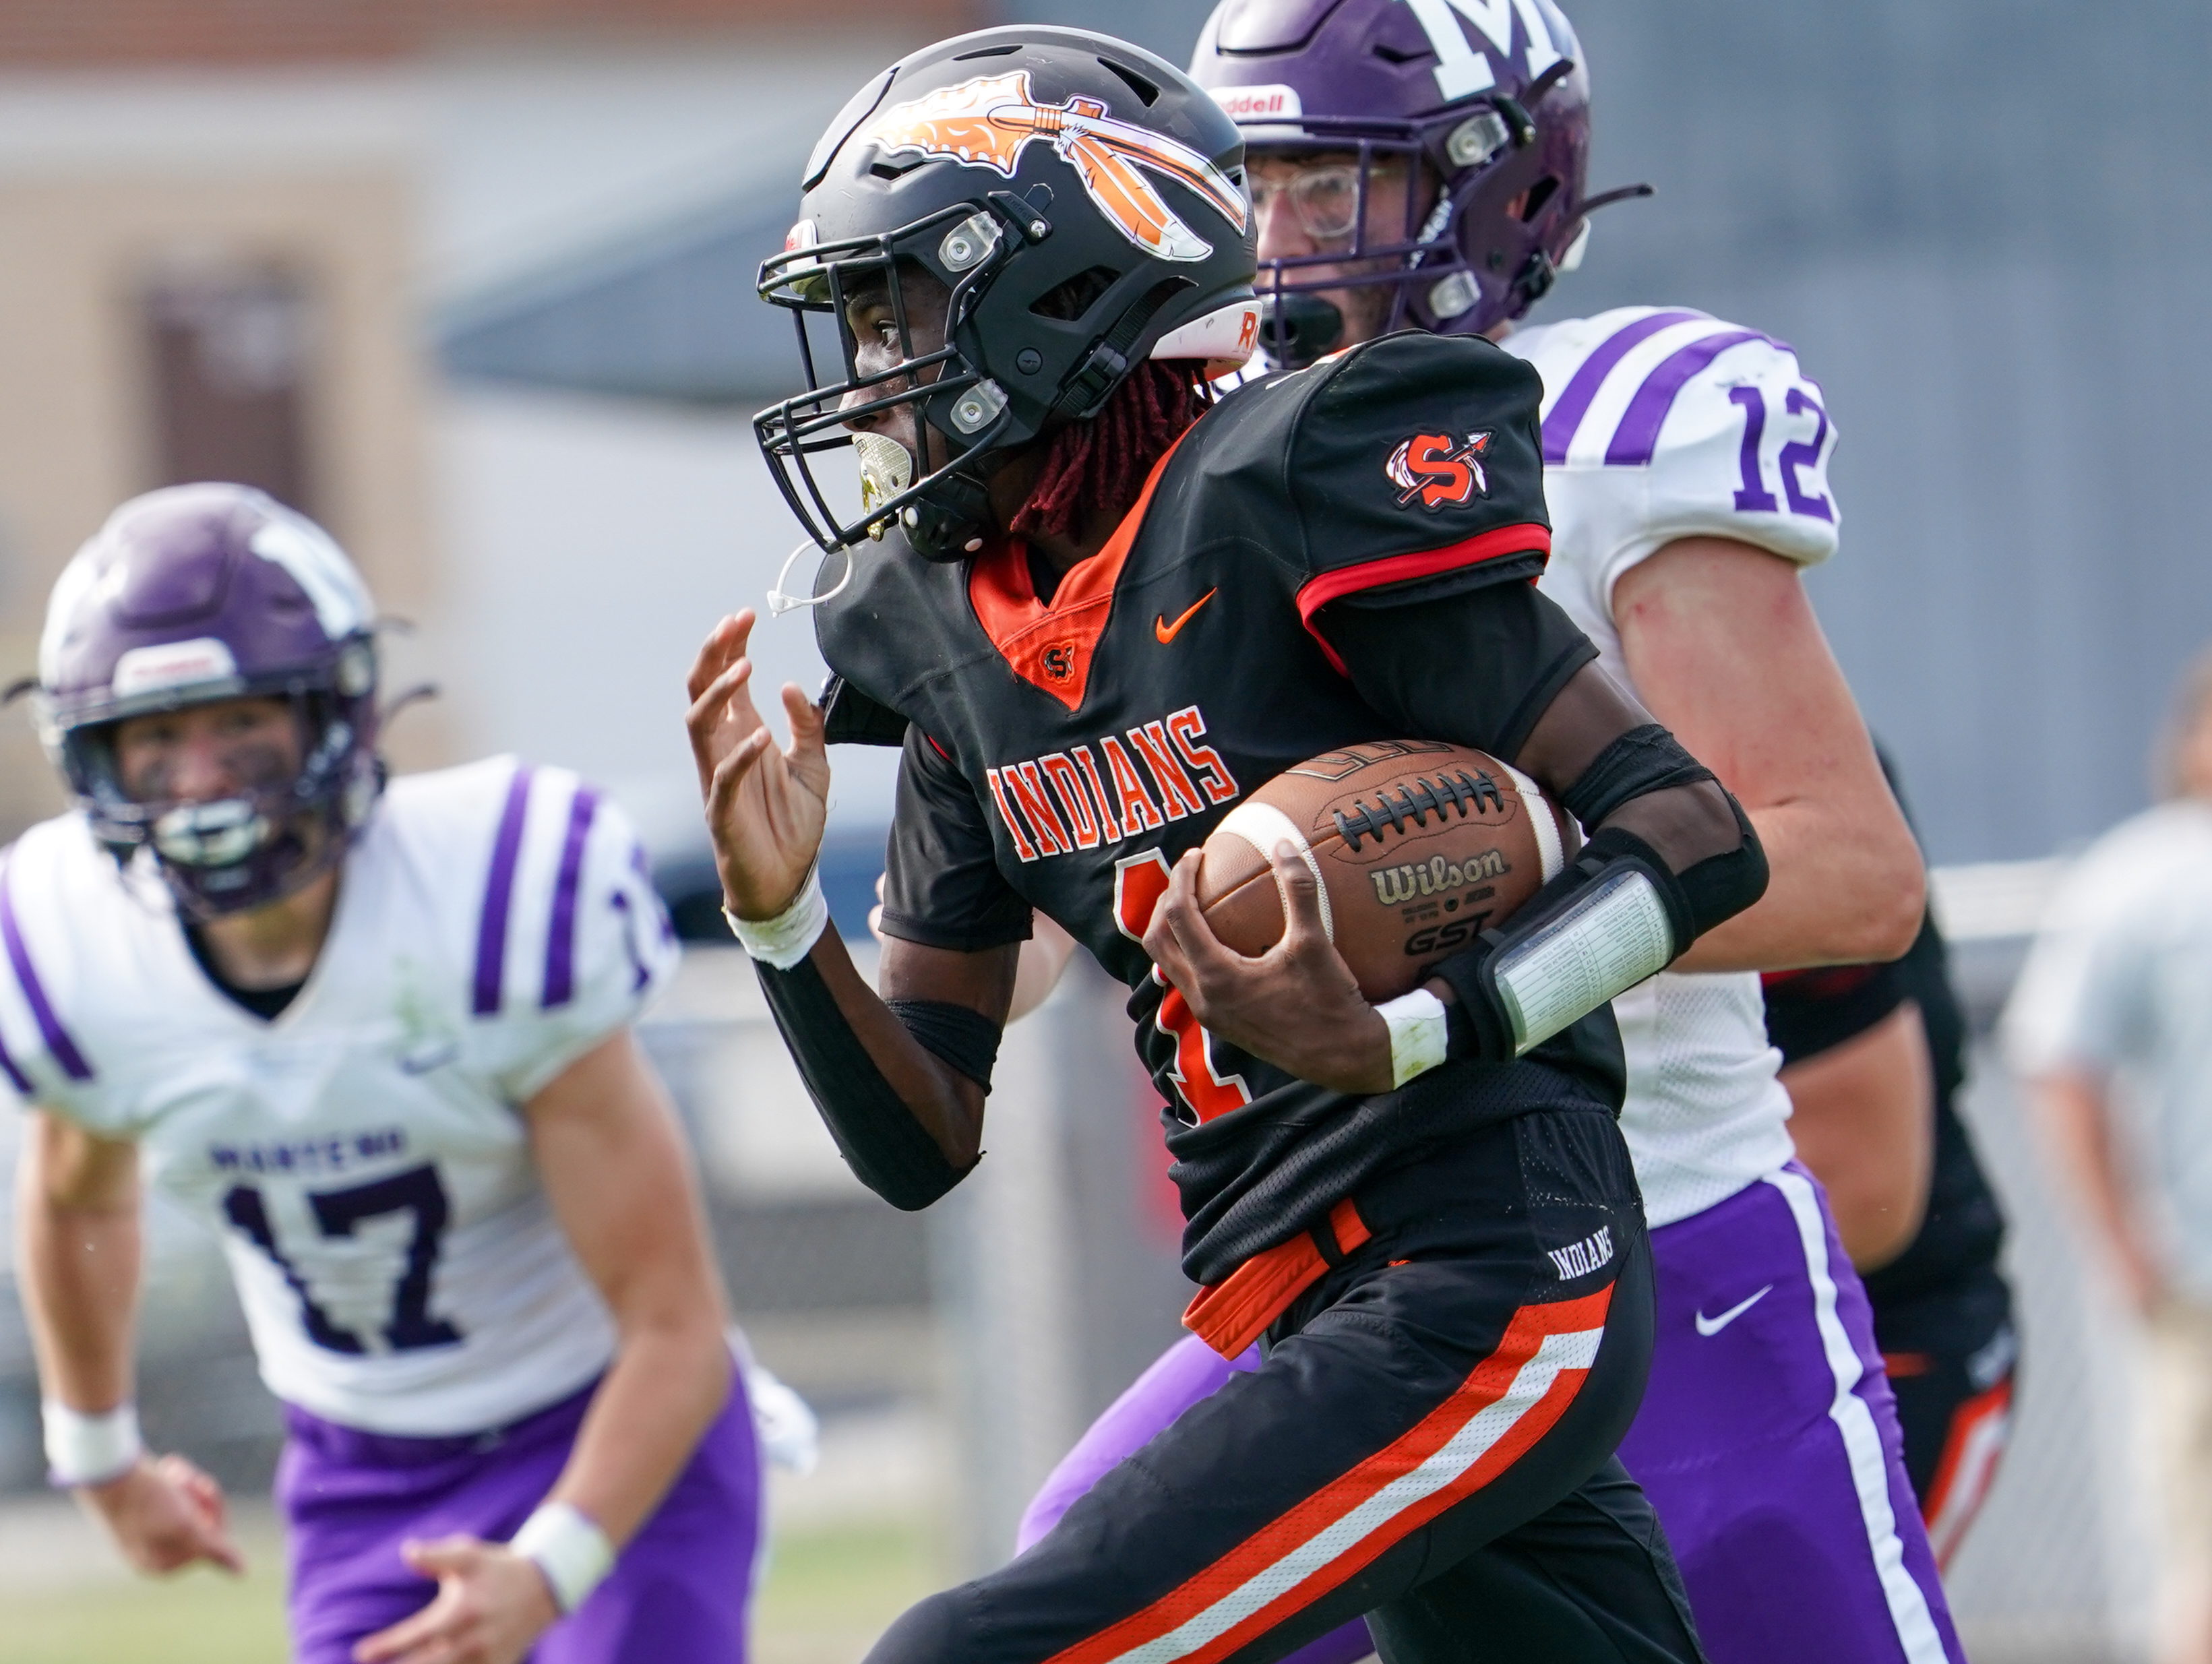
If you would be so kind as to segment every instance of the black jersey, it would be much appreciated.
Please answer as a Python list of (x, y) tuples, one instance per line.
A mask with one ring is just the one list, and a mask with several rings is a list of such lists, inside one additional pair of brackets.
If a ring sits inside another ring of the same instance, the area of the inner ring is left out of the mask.
[(1298, 1080), (1202, 1032), (1180, 995), (1157, 978), (1139, 939), (1176, 858), (1204, 841), (1233, 803), (1292, 764), (1345, 744), (1401, 737), (1445, 738), (1511, 756), (1558, 689), (1595, 650), (1531, 584), (1548, 554), (1535, 373), (1487, 341), (1405, 332), (1229, 395), (1185, 434), (1105, 548), (1039, 598), (1024, 547), (1011, 539), (958, 564), (925, 563), (892, 536), (860, 551), (850, 587), (818, 610), (818, 639), (833, 673), (832, 736), (904, 738), (882, 928), (915, 943), (971, 952), (1023, 939), (1041, 908), (1130, 987), (1139, 1050), (1168, 1103), (1164, 1119), (1187, 1218), (1185, 1269), (1198, 1282), (1216, 1282), (1250, 1254), (1303, 1231), (1366, 1179), (1480, 1126), (1535, 1108), (1604, 1102), (1617, 1110), (1622, 1077), (1618, 1037), (1605, 1007), (1517, 1064), (1446, 1064), (1393, 1093), (1358, 1100)]

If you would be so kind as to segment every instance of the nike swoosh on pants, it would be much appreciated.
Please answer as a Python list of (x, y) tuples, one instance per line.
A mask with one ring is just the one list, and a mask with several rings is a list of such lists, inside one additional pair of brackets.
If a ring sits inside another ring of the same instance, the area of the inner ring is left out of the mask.
[(1770, 1284), (1737, 1304), (1710, 1320), (1700, 1311), (1693, 1314), (1696, 1328), (1701, 1336), (1710, 1337), (1720, 1332), (1741, 1315), (1771, 1291), (1773, 1284)]

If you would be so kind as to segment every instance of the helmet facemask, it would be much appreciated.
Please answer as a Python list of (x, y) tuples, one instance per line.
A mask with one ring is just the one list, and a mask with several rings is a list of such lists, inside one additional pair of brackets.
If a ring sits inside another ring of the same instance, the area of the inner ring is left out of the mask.
[[(924, 559), (953, 562), (981, 550), (994, 525), (987, 483), (1009, 458), (1068, 424), (1093, 419), (1136, 365), (1149, 358), (1243, 361), (1255, 345), (1249, 234), (1237, 131), (1218, 105), (1171, 66), (1103, 35), (1024, 25), (957, 38), (910, 55), (860, 94), (824, 134), (802, 183), (801, 216), (781, 253), (763, 264), (759, 295), (793, 313), (807, 391), (758, 414), (755, 429), (782, 493), (817, 545), (836, 553), (897, 528)], [(819, 452), (854, 445), (861, 490), (857, 507), (815, 467)], [(867, 338), (855, 333), (854, 304), (872, 298)]]
[[(1266, 308), (1261, 342), (1279, 367), (1297, 368), (1342, 343), (1345, 323), (1334, 304), (1318, 298), (1330, 291), (1388, 288), (1379, 317), (1364, 320), (1376, 335), (1410, 326), (1433, 331), (1477, 333), (1522, 313), (1549, 288), (1559, 268), (1547, 246), (1573, 242), (1589, 205), (1576, 213), (1573, 191), (1544, 171), (1536, 125), (1522, 103), (1501, 93), (1419, 121), (1310, 115), (1276, 119), (1247, 131), (1253, 161), (1273, 155), (1340, 157), (1356, 181), (1354, 212), (1337, 246), (1308, 254), (1263, 258), (1255, 286)], [(1377, 228), (1370, 208), (1386, 170), (1403, 171), (1403, 223)], [(1474, 247), (1468, 228), (1514, 227), (1516, 234), (1493, 246)], [(1532, 100), (1540, 100), (1573, 69), (1564, 58), (1529, 88)], [(1574, 212), (1574, 228), (1553, 223)]]
[[(281, 686), (246, 686), (198, 698), (182, 697), (118, 712), (103, 720), (76, 722), (52, 735), (49, 744), (96, 838), (122, 865), (147, 851), (182, 914), (199, 923), (270, 904), (306, 887), (338, 861), (370, 812), (382, 784), (382, 767), (374, 754), (374, 663), (373, 645), (364, 638), (347, 644), (327, 670), (289, 677)], [(135, 717), (250, 697), (283, 698), (301, 750), (296, 767), (260, 771), (221, 799), (136, 798), (121, 778), (116, 738), (123, 723)]]
[[(1008, 423), (1005, 392), (963, 355), (951, 329), (1003, 261), (1007, 228), (988, 204), (960, 203), (887, 234), (790, 250), (764, 264), (759, 287), (763, 298), (793, 311), (808, 390), (757, 415), (755, 429), (787, 501), (817, 544), (834, 551), (902, 523), (916, 550), (933, 559), (957, 559), (985, 508), (981, 477)], [(814, 456), (848, 446), (855, 448), (861, 471), (861, 514), (848, 520), (833, 507), (811, 463)], [(864, 368), (855, 312), (878, 298), (889, 318), (890, 361), (879, 368)], [(809, 316), (827, 317), (836, 334), (842, 374), (826, 380), (820, 372)], [(872, 418), (879, 425), (856, 433), (852, 424)], [(905, 428), (904, 441), (883, 428)]]

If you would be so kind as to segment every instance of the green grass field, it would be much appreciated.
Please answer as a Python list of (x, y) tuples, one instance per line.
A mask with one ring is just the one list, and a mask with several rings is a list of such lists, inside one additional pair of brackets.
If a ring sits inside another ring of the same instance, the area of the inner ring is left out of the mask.
[[(255, 1569), (240, 1581), (200, 1570), (170, 1582), (100, 1579), (40, 1592), (16, 1590), (0, 1596), (0, 1664), (285, 1664), (282, 1562), (274, 1540), (264, 1540), (246, 1544)], [(755, 1659), (761, 1664), (852, 1664), (902, 1607), (938, 1584), (929, 1532), (921, 1523), (894, 1522), (791, 1533), (776, 1540), (757, 1618)]]

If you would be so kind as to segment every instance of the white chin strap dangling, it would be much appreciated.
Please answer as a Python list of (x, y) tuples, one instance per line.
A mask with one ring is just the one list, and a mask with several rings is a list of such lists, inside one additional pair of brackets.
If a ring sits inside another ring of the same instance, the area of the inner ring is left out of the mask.
[(817, 595), (797, 595), (787, 592), (782, 587), (793, 564), (805, 554), (818, 550), (818, 545), (808, 539), (797, 545), (781, 565), (775, 582), (767, 592), (766, 600), (771, 616), (780, 616), (793, 610), (823, 604), (836, 598), (848, 586), (854, 574), (852, 550), (842, 545), (833, 552), (843, 554), (847, 564), (842, 576), (829, 592)]
[[(853, 443), (860, 469), (863, 513), (898, 496), (912, 483), (915, 460), (902, 445), (880, 434), (864, 433), (855, 435)], [(800, 608), (823, 604), (842, 592), (853, 578), (853, 556), (850, 546), (841, 544), (834, 552), (843, 553), (847, 562), (844, 575), (826, 595), (793, 596), (782, 587), (792, 566), (802, 555), (817, 545), (807, 541), (799, 544), (787, 557), (766, 598), (772, 616), (779, 616)], [(888, 516), (868, 525), (867, 531), (872, 538), (880, 539), (891, 521)]]

